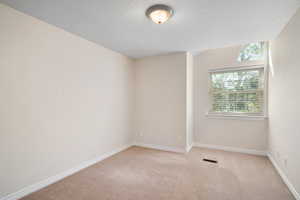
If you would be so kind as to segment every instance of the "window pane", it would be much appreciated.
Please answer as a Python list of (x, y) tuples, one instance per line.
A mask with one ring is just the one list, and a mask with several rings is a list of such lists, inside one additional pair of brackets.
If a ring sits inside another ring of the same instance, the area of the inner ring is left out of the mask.
[(238, 71), (221, 73), (215, 73), (211, 74), (212, 85), (212, 89), (217, 90), (233, 91), (248, 90), (255, 90), (263, 87), (262, 82), (263, 81), (260, 81), (262, 70), (257, 69), (257, 70)]
[(222, 72), (217, 72), (211, 73), (211, 87), (212, 109), (213, 112), (230, 113), (262, 113), (263, 111), (264, 100), (263, 87), (264, 87), (263, 74), (264, 72), (262, 67), (258, 69), (253, 69)]
[(265, 55), (265, 42), (257, 42), (255, 43), (251, 43), (247, 45), (240, 51), (240, 55), (239, 56), (238, 61), (242, 62), (244, 61), (248, 61), (263, 60)]
[(228, 94), (224, 93), (220, 93), (214, 94), (213, 99), (214, 97), (213, 107), (213, 111), (216, 112), (220, 112), (224, 113), (228, 112), (233, 113), (260, 113), (262, 110), (263, 100), (263, 96), (262, 92), (258, 93), (230, 93)]

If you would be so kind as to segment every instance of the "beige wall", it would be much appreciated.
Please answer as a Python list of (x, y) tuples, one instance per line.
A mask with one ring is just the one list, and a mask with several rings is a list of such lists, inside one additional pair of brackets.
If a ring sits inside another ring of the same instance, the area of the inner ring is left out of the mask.
[(131, 130), (132, 86), (133, 75), (130, 59), (33, 18), (0, 4), (0, 114), (0, 198), (10, 193), (59, 173), (70, 168), (127, 144), (131, 143)]
[[(259, 150), (267, 150), (268, 120), (217, 119), (205, 116), (209, 107), (208, 94), (208, 69), (241, 66), (236, 60), (241, 46), (205, 51), (195, 56), (183, 53), (149, 57), (133, 61), (126, 57), (78, 37), (0, 4), (0, 100), (0, 198), (6, 195), (75, 166), (83, 162), (130, 143), (135, 139), (137, 143), (157, 145), (184, 149), (192, 144), (193, 139), (195, 143)], [(298, 77), (300, 64), (297, 55), (300, 50), (299, 30), (300, 24), (300, 13), (298, 13), (271, 47), (273, 66), (271, 70), (270, 85), (270, 123), (269, 144), (271, 152), (296, 188), (300, 192), (299, 161), (300, 155), (297, 147), (300, 140), (296, 125), (300, 112), (297, 108), (297, 104), (300, 100), (296, 91), (300, 91)], [(247, 63), (247, 65), (264, 63)], [(136, 115), (133, 119), (133, 109)]]
[(187, 53), (186, 62), (186, 147), (188, 148), (187, 151), (191, 146), (192, 148), (194, 137), (194, 98), (193, 100), (194, 94), (194, 83), (193, 85), (194, 79), (193, 80), (194, 76), (193, 77), (194, 70), (193, 55), (189, 53)]
[[(237, 60), (241, 46), (238, 46), (225, 48), (209, 50), (194, 56), (194, 115), (195, 137), (195, 143), (210, 145), (217, 145), (221, 146), (257, 150), (267, 150), (267, 120), (256, 120), (234, 119), (222, 119), (208, 118), (206, 115), (209, 109), (209, 99), (208, 90), (209, 86), (208, 71), (211, 69), (242, 66)], [(250, 62), (241, 64), (243, 65), (264, 64), (264, 62)]]
[(300, 81), (299, 77), (300, 73), (300, 61), (299, 57), (300, 47), (300, 9), (276, 40), (271, 43), (271, 53), (272, 59), (270, 72), (269, 107), (269, 130), (269, 147), (272, 154), (277, 162), (297, 191), (300, 195), (300, 153), (299, 149), (300, 143), (300, 133), (299, 129), (300, 117), (300, 110), (299, 106), (300, 98)]
[(186, 144), (186, 53), (177, 53), (179, 54), (174, 54), (159, 56), (154, 56), (136, 60), (135, 64), (136, 80), (136, 115), (135, 119), (136, 129), (136, 142), (138, 143), (156, 145), (175, 148), (185, 148)]

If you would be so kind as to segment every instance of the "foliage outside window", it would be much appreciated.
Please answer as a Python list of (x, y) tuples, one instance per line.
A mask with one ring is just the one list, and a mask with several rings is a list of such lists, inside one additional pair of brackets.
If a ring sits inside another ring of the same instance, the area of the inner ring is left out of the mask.
[(212, 72), (210, 74), (211, 85), (210, 89), (211, 105), (211, 113), (230, 114), (263, 115), (264, 111), (264, 68), (256, 68), (254, 69), (250, 69), (228, 70)]
[(252, 61), (263, 60), (266, 54), (266, 43), (264, 42), (254, 42), (256, 43), (251, 43), (246, 45), (245, 47), (241, 49), (240, 54), (238, 58), (238, 61), (242, 62), (247, 61)]

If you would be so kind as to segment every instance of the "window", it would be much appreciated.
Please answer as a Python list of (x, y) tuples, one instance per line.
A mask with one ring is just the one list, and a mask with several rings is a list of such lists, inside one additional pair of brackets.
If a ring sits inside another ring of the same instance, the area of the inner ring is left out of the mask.
[(252, 67), (235, 68), (222, 70), (215, 70), (210, 72), (210, 88), (211, 108), (209, 113), (213, 114), (230, 115), (263, 116), (265, 103), (264, 99), (265, 95), (264, 88), (265, 84), (264, 77), (264, 66), (256, 66)]
[(241, 49), (240, 54), (238, 58), (238, 61), (242, 62), (247, 61), (251, 61), (264, 60), (264, 59), (266, 55), (266, 50), (267, 46), (265, 42), (254, 42), (256, 43), (251, 43), (246, 45)]

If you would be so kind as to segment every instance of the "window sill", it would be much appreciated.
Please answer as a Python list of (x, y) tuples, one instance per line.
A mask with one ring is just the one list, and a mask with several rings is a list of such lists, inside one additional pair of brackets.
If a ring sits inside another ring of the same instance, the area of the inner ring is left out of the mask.
[(266, 120), (268, 119), (267, 116), (255, 115), (257, 116), (253, 115), (242, 115), (226, 114), (209, 113), (208, 112), (205, 116), (210, 119), (218, 119), (235, 120)]

